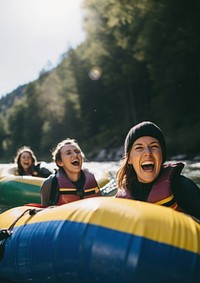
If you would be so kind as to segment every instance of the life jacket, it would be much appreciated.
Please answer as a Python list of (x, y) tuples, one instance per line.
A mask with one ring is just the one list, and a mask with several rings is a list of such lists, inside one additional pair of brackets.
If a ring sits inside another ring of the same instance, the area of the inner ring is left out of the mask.
[(184, 164), (180, 162), (181, 163), (175, 163), (169, 164), (171, 163), (162, 166), (161, 172), (158, 179), (153, 185), (152, 189), (147, 199), (147, 202), (153, 203), (164, 206), (173, 208), (174, 209), (179, 211), (183, 211), (183, 210), (178, 204), (175, 199), (171, 189), (172, 179), (180, 174), (183, 168), (184, 168)]
[[(58, 172), (54, 178), (52, 182), (51, 194), (50, 199), (51, 197), (51, 203), (53, 204), (60, 205), (68, 203), (79, 200), (85, 198), (87, 198), (101, 196), (100, 190), (94, 175), (87, 170), (83, 170), (82, 172), (83, 172), (85, 180), (83, 187), (81, 190), (76, 188), (74, 184), (69, 180), (64, 172)], [(57, 182), (56, 188), (55, 187), (55, 183)]]
[[(180, 162), (178, 163), (169, 163), (162, 166), (161, 171), (159, 175), (159, 177), (154, 183), (147, 199), (147, 202), (165, 206), (170, 207), (178, 211), (184, 212), (183, 211), (183, 210), (177, 203), (172, 192), (171, 183), (172, 183), (172, 179), (180, 174), (184, 166), (184, 164)], [(121, 190), (117, 193), (116, 197), (134, 199), (134, 195), (131, 195), (130, 191), (126, 189), (127, 190)]]

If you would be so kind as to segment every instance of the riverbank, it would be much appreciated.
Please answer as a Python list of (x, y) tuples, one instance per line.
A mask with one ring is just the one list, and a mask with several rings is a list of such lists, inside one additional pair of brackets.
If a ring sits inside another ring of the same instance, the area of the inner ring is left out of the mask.
[[(119, 162), (123, 157), (124, 152), (123, 151), (123, 146), (119, 146), (121, 147), (111, 149), (107, 149), (103, 148), (97, 152), (93, 152), (87, 155), (87, 159), (91, 161), (91, 160), (97, 162), (105, 162), (112, 161)], [(174, 160), (181, 161), (186, 160), (186, 161), (190, 160), (192, 162), (200, 162), (200, 154), (196, 155), (191, 155), (184, 153), (178, 153), (180, 154), (172, 155), (168, 156), (168, 161), (172, 161)]]

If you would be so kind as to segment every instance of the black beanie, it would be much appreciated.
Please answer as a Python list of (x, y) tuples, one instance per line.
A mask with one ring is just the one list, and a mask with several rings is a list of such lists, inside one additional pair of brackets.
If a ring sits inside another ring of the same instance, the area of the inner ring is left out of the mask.
[(139, 138), (143, 136), (150, 136), (156, 138), (159, 142), (162, 150), (163, 162), (167, 161), (166, 160), (167, 151), (166, 146), (165, 140), (161, 130), (158, 126), (153, 123), (149, 121), (144, 121), (132, 127), (126, 137), (124, 145), (124, 150), (125, 156), (131, 148), (134, 142)]

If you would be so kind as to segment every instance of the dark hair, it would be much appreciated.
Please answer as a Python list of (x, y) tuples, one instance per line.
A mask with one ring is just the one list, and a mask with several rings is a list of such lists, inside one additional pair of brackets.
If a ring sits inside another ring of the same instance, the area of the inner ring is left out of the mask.
[(17, 164), (18, 168), (18, 173), (19, 175), (23, 175), (24, 171), (24, 170), (20, 163), (20, 158), (22, 154), (22, 153), (27, 152), (30, 154), (32, 160), (32, 164), (35, 165), (37, 163), (37, 159), (35, 155), (31, 149), (31, 148), (27, 146), (22, 146), (24, 147), (19, 148), (17, 151), (16, 155), (14, 159), (14, 162)]

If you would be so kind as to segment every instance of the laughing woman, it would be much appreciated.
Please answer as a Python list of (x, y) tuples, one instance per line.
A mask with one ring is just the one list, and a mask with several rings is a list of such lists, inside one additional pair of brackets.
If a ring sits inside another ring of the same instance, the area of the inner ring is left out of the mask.
[(82, 169), (83, 159), (84, 161), (84, 155), (76, 140), (72, 139), (65, 139), (59, 143), (54, 151), (53, 150), (52, 156), (58, 168), (57, 172), (53, 174), (46, 179), (41, 188), (41, 205), (46, 207), (52, 205), (60, 205), (79, 200), (84, 198), (100, 196), (101, 195), (100, 191), (99, 186), (93, 174), (86, 169)]
[(200, 190), (194, 182), (181, 174), (184, 164), (180, 162), (178, 163), (165, 163), (167, 153), (165, 140), (161, 130), (158, 126), (151, 122), (146, 121), (138, 124), (131, 128), (125, 140), (124, 147), (124, 157), (121, 166), (117, 172), (117, 183), (118, 189), (116, 197), (121, 198), (125, 198), (163, 205), (188, 214), (196, 218), (200, 219)]
[(16, 175), (21, 175), (21, 176), (25, 175), (30, 176), (47, 178), (52, 172), (46, 167), (46, 163), (44, 162), (37, 162), (37, 159), (34, 153), (31, 149), (31, 148), (27, 146), (23, 146), (17, 150), (17, 152), (16, 156), (14, 160), (17, 167), (17, 168), (14, 173)]

